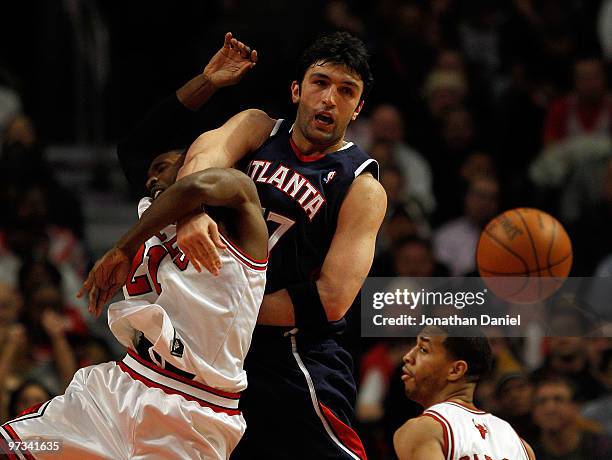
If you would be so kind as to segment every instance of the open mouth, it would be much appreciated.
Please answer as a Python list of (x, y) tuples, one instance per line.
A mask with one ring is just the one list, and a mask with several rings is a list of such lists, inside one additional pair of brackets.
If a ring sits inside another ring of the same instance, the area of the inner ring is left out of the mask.
[(331, 125), (335, 122), (334, 121), (333, 117), (329, 115), (330, 114), (324, 112), (320, 112), (315, 115), (315, 120), (322, 124), (327, 126)]
[(162, 186), (154, 185), (156, 186), (153, 186), (150, 192), (150, 196), (154, 199), (155, 199), (164, 191), (164, 187)]

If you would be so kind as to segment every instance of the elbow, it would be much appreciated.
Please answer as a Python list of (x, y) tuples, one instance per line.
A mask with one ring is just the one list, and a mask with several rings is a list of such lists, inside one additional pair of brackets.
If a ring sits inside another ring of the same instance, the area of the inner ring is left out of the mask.
[(332, 322), (341, 320), (345, 316), (352, 304), (357, 294), (350, 295), (352, 294), (346, 289), (339, 285), (333, 286), (319, 280), (317, 283), (319, 294), (327, 316), (328, 321)]

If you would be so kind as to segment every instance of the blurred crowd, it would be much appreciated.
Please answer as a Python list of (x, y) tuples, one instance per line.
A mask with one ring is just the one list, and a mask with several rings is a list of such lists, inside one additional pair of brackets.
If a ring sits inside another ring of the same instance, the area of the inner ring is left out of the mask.
[[(379, 238), (371, 276), (472, 276), (476, 271), (474, 254), (480, 231), (488, 220), (503, 210), (518, 206), (538, 207), (557, 217), (568, 231), (575, 251), (571, 276), (612, 276), (612, 94), (610, 90), (612, 54), (612, 0), (591, 0), (386, 0), (367, 2), (337, 0), (252, 6), (244, 0), (211, 2), (210, 10), (187, 3), (209, 29), (182, 33), (179, 39), (194, 38), (183, 61), (175, 59), (160, 74), (127, 90), (125, 80), (136, 82), (134, 56), (140, 50), (141, 62), (161, 53), (157, 66), (164, 67), (163, 49), (154, 46), (165, 37), (169, 54), (176, 36), (159, 28), (150, 48), (134, 42), (139, 30), (154, 32), (134, 19), (139, 11), (134, 5), (121, 12), (99, 4), (98, 28), (107, 32), (110, 41), (108, 81), (104, 89), (110, 98), (102, 117), (108, 121), (94, 140), (114, 143), (162, 95), (192, 76), (193, 66), (217, 47), (226, 29), (258, 47), (263, 60), (241, 89), (229, 90), (227, 100), (214, 102), (202, 120), (207, 129), (251, 99), (277, 117), (291, 117), (288, 89), (293, 61), (302, 46), (321, 32), (343, 28), (362, 38), (371, 50), (375, 85), (361, 116), (349, 128), (348, 138), (363, 147), (381, 164), (381, 180), (389, 199), (388, 214)], [(8, 52), (0, 61), (0, 422), (15, 416), (25, 408), (62, 392), (77, 368), (116, 358), (103, 325), (87, 316), (85, 304), (74, 297), (93, 258), (88, 251), (79, 191), (61, 185), (46, 158), (48, 144), (83, 142), (82, 129), (52, 131), (63, 120), (36, 101), (42, 80), (32, 78), (23, 62)], [(606, 337), (585, 337), (589, 330), (576, 299), (558, 298), (553, 318), (538, 320), (558, 322), (558, 337), (543, 337), (526, 329), (526, 338), (492, 338), (496, 371), (479, 386), (478, 405), (507, 419), (534, 448), (539, 458), (611, 458), (612, 414), (612, 341)], [(399, 368), (411, 340), (372, 341), (359, 338), (358, 306), (351, 311), (353, 328), (345, 340), (355, 357), (359, 388), (357, 403), (359, 430), (371, 459), (392, 458), (391, 437), (398, 425), (422, 410), (404, 398)], [(293, 28), (283, 17), (296, 13), (306, 18)], [(203, 50), (193, 50), (193, 43), (207, 43)]]

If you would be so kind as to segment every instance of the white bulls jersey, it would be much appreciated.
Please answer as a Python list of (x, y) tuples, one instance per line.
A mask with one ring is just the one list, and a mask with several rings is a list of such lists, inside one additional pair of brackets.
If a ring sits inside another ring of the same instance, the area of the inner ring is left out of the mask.
[[(224, 238), (227, 249), (219, 249), (222, 267), (217, 277), (204, 270), (199, 274), (176, 245), (176, 225), (170, 225), (146, 242), (136, 256), (124, 290), (125, 300), (113, 304), (109, 307), (108, 318), (110, 328), (118, 340), (129, 348), (134, 349), (142, 331), (162, 360), (157, 364), (163, 368), (168, 363), (195, 376), (194, 380), (215, 388), (231, 392), (240, 392), (247, 387), (246, 374), (243, 369), (243, 362), (249, 348), (265, 288), (266, 260), (253, 260)], [(139, 204), (139, 217), (151, 205), (151, 198), (143, 198)], [(158, 362), (159, 358), (150, 352), (152, 359)]]
[(444, 434), (444, 452), (446, 460), (529, 460), (525, 446), (510, 424), (492, 414), (466, 407), (456, 402), (447, 401), (432, 406), (423, 412), (423, 416), (429, 416), (441, 424)]

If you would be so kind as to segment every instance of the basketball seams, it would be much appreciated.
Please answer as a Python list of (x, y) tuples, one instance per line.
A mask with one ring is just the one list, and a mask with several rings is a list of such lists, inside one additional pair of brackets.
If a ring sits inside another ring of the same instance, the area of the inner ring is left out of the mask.
[[(526, 231), (529, 238), (534, 256), (537, 269), (537, 271), (539, 274), (541, 270), (539, 260), (535, 243), (529, 226), (521, 213), (517, 208), (513, 212), (518, 216), (522, 223)], [(538, 279), (538, 298), (541, 294), (541, 284)]]
[(547, 262), (548, 266), (547, 269), (550, 275), (550, 276), (554, 276), (551, 269), (552, 268), (550, 258), (552, 251), (553, 246), (556, 238), (557, 232), (557, 223), (555, 219), (551, 219), (553, 224), (552, 237), (550, 243), (550, 245), (547, 252)]
[[(524, 273), (526, 274), (529, 273), (529, 264), (516, 252), (510, 247), (503, 242), (489, 230), (487, 225), (484, 231), (490, 238), (494, 242), (514, 256), (524, 265), (525, 269)], [(478, 247), (477, 250), (478, 252)]]
[[(486, 267), (479, 267), (479, 269), (493, 275), (500, 276), (504, 276), (506, 275), (510, 277), (524, 275), (522, 276), (527, 276), (538, 273), (538, 270), (528, 270), (525, 272), (499, 272), (487, 269)], [(567, 259), (571, 258), (573, 254), (569, 252), (569, 254), (565, 256), (561, 259), (553, 264), (541, 269), (542, 270), (548, 270), (556, 267), (564, 263)], [(551, 273), (551, 277), (556, 278), (561, 278), (552, 274)]]

